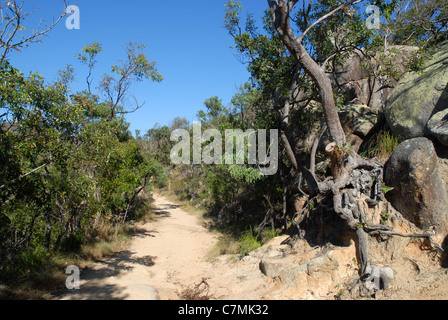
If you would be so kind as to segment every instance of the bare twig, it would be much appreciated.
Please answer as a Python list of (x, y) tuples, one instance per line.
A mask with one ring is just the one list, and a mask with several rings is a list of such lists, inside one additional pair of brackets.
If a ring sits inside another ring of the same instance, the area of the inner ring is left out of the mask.
[(297, 40), (300, 44), (303, 40), (303, 39), (308, 32), (317, 25), (323, 21), (337, 13), (337, 12), (350, 6), (354, 4), (356, 4), (362, 1), (363, 0), (352, 0), (339, 6), (335, 9), (321, 17), (308, 27)]

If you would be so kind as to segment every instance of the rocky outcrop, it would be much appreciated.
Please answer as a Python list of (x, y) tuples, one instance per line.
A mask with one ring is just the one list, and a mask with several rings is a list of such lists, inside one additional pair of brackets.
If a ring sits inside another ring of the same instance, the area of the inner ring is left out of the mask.
[(436, 113), (442, 111), (448, 107), (448, 43), (445, 43), (433, 56), (425, 65), (421, 72), (411, 72), (404, 75), (388, 98), (385, 110), (386, 119), (394, 134), (399, 135), (407, 139), (422, 136), (427, 133), (427, 124), (431, 117)]
[(288, 237), (276, 238), (270, 243), (255, 251), (250, 254), (249, 259), (256, 259), (259, 263), (260, 270), (267, 278), (276, 279), (279, 283), (273, 285), (270, 289), (266, 291), (265, 296), (270, 297), (294, 299), (321, 299), (327, 296), (331, 292), (347, 278), (356, 275), (357, 271), (357, 264), (353, 259), (356, 254), (356, 248), (354, 243), (347, 247), (333, 247), (321, 248), (317, 247), (313, 248), (305, 241), (299, 241), (292, 249), (287, 245), (279, 245), (279, 240), (284, 240)]
[[(316, 246), (306, 240), (295, 240), (292, 246), (283, 243), (290, 243), (287, 236), (281, 236), (273, 239), (268, 243), (242, 259), (240, 263), (247, 264), (257, 264), (260, 271), (271, 285), (265, 291), (263, 298), (270, 299), (333, 299), (340, 295), (344, 298), (355, 297), (362, 294), (361, 286), (349, 294), (347, 288), (353, 288), (359, 277), (359, 261), (354, 237), (343, 246), (327, 243), (320, 246)], [(393, 237), (383, 241), (369, 241), (368, 248), (370, 259), (366, 272), (371, 275), (366, 280), (366, 287), (369, 291), (361, 296), (369, 297), (379, 290), (393, 291), (397, 289), (397, 282), (409, 280), (406, 276), (406, 270), (412, 267), (406, 260), (414, 257), (420, 245), (417, 239), (411, 246), (407, 238)], [(390, 215), (387, 222), (396, 232), (413, 233), (418, 232), (416, 227), (407, 223), (400, 213), (390, 208)], [(380, 218), (380, 212), (388, 211), (387, 205), (383, 204), (378, 210), (365, 207), (366, 218), (371, 223), (378, 223)]]
[[(427, 131), (429, 135), (434, 137), (445, 146), (448, 146), (448, 109), (438, 112), (434, 115), (431, 118), (428, 122), (427, 127)], [(448, 104), (446, 107), (448, 108)]]
[[(374, 75), (372, 71), (368, 71), (369, 67), (364, 66), (368, 64), (363, 53), (355, 52), (347, 59), (342, 66), (337, 66), (334, 72), (331, 76), (333, 83), (338, 87), (343, 94), (347, 103), (351, 104), (366, 105), (375, 110), (382, 110), (383, 102), (392, 91), (397, 82), (394, 78), (383, 79), (382, 85), (388, 85), (380, 91), (381, 85)], [(390, 46), (383, 58), (377, 57), (372, 60), (387, 60), (388, 64), (393, 66), (395, 74), (401, 76), (405, 71), (405, 66), (408, 62), (411, 56), (412, 52), (419, 48), (411, 46)]]
[(439, 161), (432, 142), (428, 139), (424, 137), (407, 140), (400, 144), (386, 164), (384, 181), (387, 185), (395, 189), (386, 195), (392, 205), (407, 219), (418, 227), (424, 230), (434, 227), (436, 231), (445, 235), (448, 231), (448, 222), (447, 218), (448, 206), (448, 197), (445, 185), (440, 175), (439, 166)]
[(366, 137), (377, 122), (379, 115), (377, 111), (365, 105), (348, 105), (343, 108), (339, 113), (340, 118), (343, 125), (347, 128), (346, 131), (348, 130), (362, 138)]
[[(215, 299), (254, 299), (259, 300), (348, 299), (368, 298), (387, 299), (392, 296), (401, 299), (403, 291), (407, 292), (405, 297), (429, 298), (428, 292), (421, 292), (421, 288), (426, 285), (434, 290), (433, 284), (440, 285), (440, 290), (430, 297), (443, 300), (447, 295), (448, 281), (444, 270), (440, 270), (440, 263), (434, 260), (433, 252), (421, 249), (424, 244), (424, 240), (401, 237), (372, 237), (368, 243), (369, 263), (366, 271), (370, 276), (364, 277), (365, 285), (357, 285), (360, 275), (360, 267), (355, 238), (349, 234), (349, 241), (337, 245), (326, 241), (318, 245), (313, 241), (302, 239), (292, 239), (286, 235), (279, 236), (243, 257), (227, 256), (218, 257), (215, 262), (214, 273), (220, 276), (207, 279)], [(415, 225), (410, 223), (386, 202), (381, 202), (376, 209), (365, 204), (362, 209), (369, 224), (383, 223), (391, 227), (394, 231), (405, 234), (414, 234), (423, 233)], [(445, 279), (441, 283), (440, 278)], [(218, 294), (223, 291), (224, 295)]]

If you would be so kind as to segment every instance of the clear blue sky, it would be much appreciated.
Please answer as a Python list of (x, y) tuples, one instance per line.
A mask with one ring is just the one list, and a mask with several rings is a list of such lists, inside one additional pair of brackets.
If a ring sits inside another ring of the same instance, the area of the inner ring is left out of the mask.
[[(77, 4), (80, 10), (80, 30), (68, 30), (65, 26), (65, 18), (44, 39), (42, 44), (34, 44), (20, 53), (13, 52), (9, 57), (13, 65), (26, 74), (32, 71), (41, 73), (47, 81), (51, 82), (55, 80), (58, 70), (64, 69), (67, 63), (73, 64), (76, 71), (76, 81), (73, 87), (74, 91), (85, 89), (85, 79), (87, 75), (87, 67), (80, 64), (75, 56), (86, 45), (98, 40), (103, 46), (103, 51), (97, 58), (98, 62), (93, 79), (98, 81), (103, 73), (110, 73), (110, 66), (125, 57), (125, 44), (130, 41), (147, 44), (145, 52), (150, 61), (157, 62), (159, 72), (166, 78), (161, 84), (148, 81), (138, 83), (131, 88), (131, 94), (135, 96), (140, 103), (145, 102), (144, 107), (133, 114), (128, 115), (127, 119), (131, 124), (131, 133), (138, 129), (144, 133), (156, 123), (163, 125), (167, 124), (178, 115), (193, 121), (198, 110), (203, 108), (203, 103), (208, 97), (219, 96), (226, 106), (238, 87), (250, 78), (245, 65), (240, 63), (230, 48), (234, 44), (224, 27), (224, 13), (226, 0), (198, 0), (194, 1), (176, 0), (167, 1), (155, 0), (140, 1), (134, 0), (121, 1), (113, 0), (69, 0), (67, 4)], [(38, 9), (24, 26), (29, 30), (43, 17), (49, 24), (63, 9), (62, 0), (25, 0), (26, 11)], [(242, 0), (243, 6), (257, 18), (261, 18), (267, 7), (267, 0)]]

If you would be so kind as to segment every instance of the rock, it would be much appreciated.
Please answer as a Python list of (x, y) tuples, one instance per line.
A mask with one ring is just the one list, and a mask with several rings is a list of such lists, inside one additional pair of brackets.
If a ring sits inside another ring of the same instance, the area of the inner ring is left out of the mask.
[(413, 223), (419, 228), (424, 230), (434, 227), (437, 232), (447, 232), (448, 228), (447, 216), (448, 208), (448, 199), (445, 185), (439, 173), (438, 160), (433, 144), (428, 138), (416, 138), (405, 141), (398, 146), (386, 164), (384, 179), (386, 184), (394, 189), (386, 195), (391, 204), (409, 221)]
[(425, 65), (421, 72), (411, 72), (404, 75), (395, 88), (388, 97), (385, 111), (386, 119), (392, 131), (395, 135), (399, 135), (407, 139), (425, 135), (427, 122), (435, 112), (441, 111), (448, 107), (448, 92), (447, 88), (448, 80), (448, 64), (445, 63), (448, 58), (448, 43), (445, 43), (438, 51)]
[(289, 245), (284, 243), (290, 237), (287, 235), (283, 235), (281, 236), (275, 237), (269, 241), (259, 248), (254, 250), (249, 253), (249, 257), (260, 259), (265, 257), (269, 258), (282, 257), (286, 251), (290, 248)]
[[(344, 96), (347, 103), (366, 105), (375, 110), (382, 110), (383, 100), (385, 100), (392, 91), (393, 87), (398, 83), (394, 78), (383, 79), (383, 85), (387, 83), (387, 87), (380, 90), (380, 84), (363, 66), (366, 62), (364, 55), (356, 51), (344, 62), (343, 66), (337, 66), (334, 73), (331, 77), (334, 84), (339, 87)], [(419, 48), (411, 46), (390, 46), (387, 51), (386, 58), (376, 57), (376, 60), (380, 59), (382, 60), (387, 59), (395, 68), (395, 73), (401, 75), (405, 73), (405, 66), (409, 60), (412, 52)]]
[(345, 85), (351, 82), (357, 81), (368, 77), (368, 73), (362, 67), (362, 58), (361, 53), (355, 52), (346, 60), (342, 66), (335, 66), (334, 79), (339, 85)]
[(342, 124), (347, 127), (355, 134), (361, 137), (366, 137), (372, 128), (374, 127), (378, 120), (378, 111), (375, 110), (365, 105), (347, 105), (339, 113), (341, 120)]
[(310, 277), (312, 277), (315, 275), (319, 273), (330, 273), (335, 270), (339, 267), (339, 263), (338, 262), (333, 260), (327, 255), (324, 255), (317, 257), (309, 261), (307, 265), (307, 272)]
[[(356, 267), (352, 260), (356, 253), (356, 249), (354, 243), (348, 247), (337, 247), (326, 249), (311, 249), (306, 242), (294, 247), (299, 251), (281, 258), (262, 258), (259, 264), (260, 271), (268, 277), (278, 279), (282, 284), (282, 290), (288, 298), (294, 297), (300, 299), (313, 299), (327, 296), (336, 286), (340, 285), (344, 278), (352, 276), (356, 273)], [(303, 252), (302, 248), (307, 250)]]
[(428, 135), (432, 136), (438, 139), (443, 145), (448, 146), (448, 109), (445, 109), (445, 110), (438, 112), (431, 117), (427, 124), (427, 129)]

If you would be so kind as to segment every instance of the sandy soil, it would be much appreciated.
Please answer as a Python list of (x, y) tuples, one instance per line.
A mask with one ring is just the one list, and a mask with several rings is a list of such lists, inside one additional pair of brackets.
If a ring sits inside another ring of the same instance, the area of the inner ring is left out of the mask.
[(67, 300), (74, 299), (144, 299), (148, 300), (157, 299), (177, 299), (182, 291), (199, 283), (213, 270), (213, 264), (204, 259), (206, 254), (214, 245), (217, 240), (215, 235), (201, 225), (196, 217), (182, 210), (176, 205), (160, 195), (154, 195), (157, 220), (141, 226), (130, 247), (126, 250), (104, 260), (81, 272), (80, 281), (81, 290), (74, 290), (62, 298)]
[[(157, 220), (140, 226), (139, 232), (135, 236), (129, 248), (106, 259), (81, 272), (80, 290), (72, 290), (63, 296), (62, 300), (109, 300), (113, 299), (150, 300), (175, 300), (187, 298), (185, 292), (194, 293), (195, 286), (205, 281), (207, 286), (203, 283), (198, 289), (208, 288), (208, 292), (200, 290), (198, 294), (212, 299), (227, 300), (253, 300), (286, 298), (272, 291), (276, 286), (276, 280), (261, 273), (259, 267), (259, 258), (252, 254), (238, 261), (229, 260), (230, 256), (223, 256), (211, 261), (206, 258), (207, 252), (217, 243), (217, 235), (212, 233), (202, 225), (198, 218), (182, 210), (175, 204), (162, 196), (154, 194)], [(399, 272), (391, 290), (377, 295), (377, 299), (410, 299), (443, 300), (448, 299), (448, 273), (425, 255), (417, 255), (415, 262), (420, 266), (417, 273), (410, 260), (406, 263), (398, 261), (392, 267)], [(338, 290), (329, 292), (325, 299), (333, 299)]]

